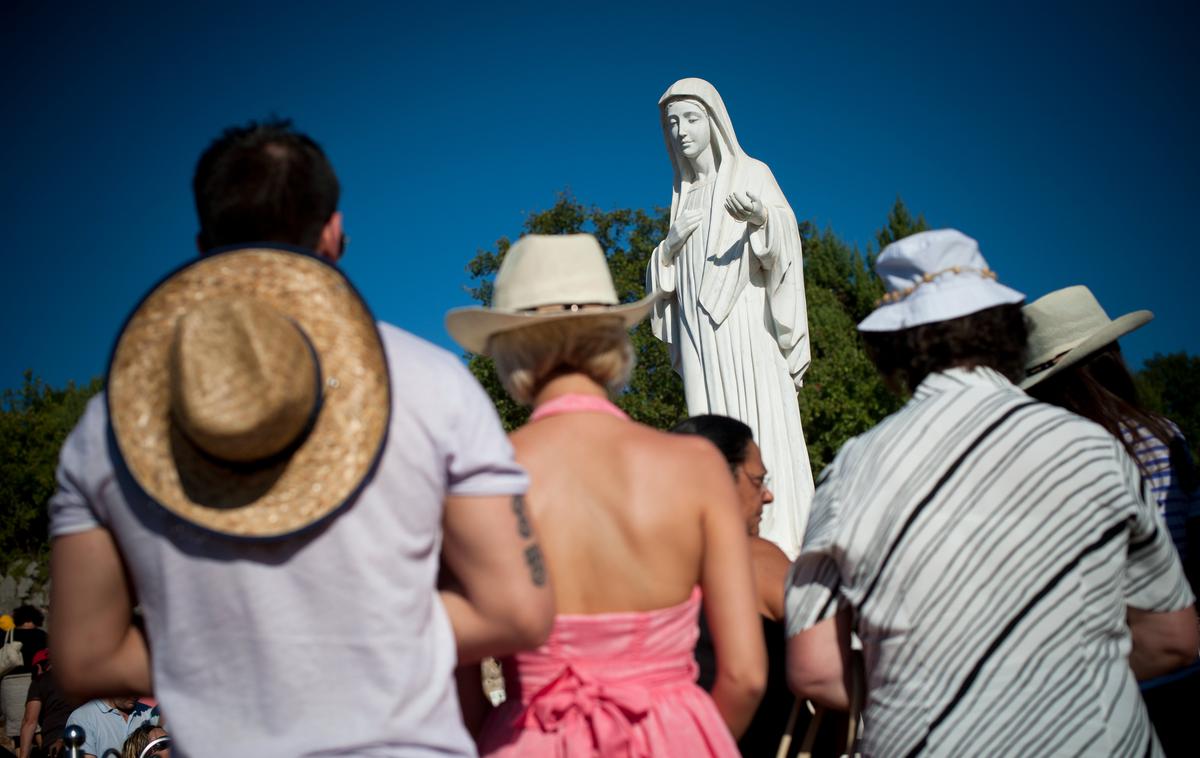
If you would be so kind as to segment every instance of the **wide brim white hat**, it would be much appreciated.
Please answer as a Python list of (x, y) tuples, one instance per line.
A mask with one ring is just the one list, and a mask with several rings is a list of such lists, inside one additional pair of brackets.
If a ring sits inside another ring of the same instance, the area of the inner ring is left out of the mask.
[(888, 245), (876, 260), (875, 267), (888, 292), (873, 311), (857, 326), (860, 332), (891, 332), (962, 317), (996, 306), (1024, 302), (1025, 295), (998, 282), (974, 239), (954, 229), (940, 229), (917, 233)]
[(467, 351), (478, 354), (487, 354), (489, 339), (495, 334), (549, 321), (603, 316), (620, 317), (628, 328), (637, 324), (649, 314), (658, 295), (651, 295), (632, 303), (620, 303), (603, 250), (595, 238), (587, 234), (564, 235), (526, 235), (510, 247), (497, 273), (493, 289), (493, 307), (467, 307), (451, 310), (445, 317), (446, 328), (454, 340)]
[(1019, 385), (1025, 390), (1078, 363), (1122, 336), (1139, 328), (1153, 319), (1153, 313), (1148, 310), (1137, 310), (1111, 320), (1087, 286), (1077, 285), (1051, 292), (1023, 308), (1029, 332), (1027, 346), (1026, 377)]

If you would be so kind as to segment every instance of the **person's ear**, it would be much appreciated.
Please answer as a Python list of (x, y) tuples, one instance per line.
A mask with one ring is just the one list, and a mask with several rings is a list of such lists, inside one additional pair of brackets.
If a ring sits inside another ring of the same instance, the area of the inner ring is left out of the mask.
[(343, 217), (341, 211), (335, 211), (326, 223), (321, 232), (315, 252), (321, 257), (333, 263), (337, 263), (342, 254), (344, 233), (343, 228)]

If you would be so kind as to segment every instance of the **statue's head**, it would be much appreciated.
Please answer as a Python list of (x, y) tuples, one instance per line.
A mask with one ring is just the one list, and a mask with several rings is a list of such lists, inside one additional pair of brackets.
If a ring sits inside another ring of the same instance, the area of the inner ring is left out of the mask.
[(694, 160), (710, 148), (712, 141), (712, 128), (710, 116), (704, 105), (695, 99), (685, 98), (676, 98), (667, 102), (665, 108), (666, 123), (673, 146), (678, 153), (689, 160)]

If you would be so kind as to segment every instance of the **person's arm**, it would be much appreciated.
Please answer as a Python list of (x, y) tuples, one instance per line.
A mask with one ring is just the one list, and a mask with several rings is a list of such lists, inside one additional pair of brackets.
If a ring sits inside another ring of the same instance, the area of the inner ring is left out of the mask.
[(716, 661), (716, 673), (711, 694), (721, 715), (735, 738), (740, 737), (748, 727), (766, 686), (766, 652), (757, 606), (757, 598), (744, 522), (738, 508), (736, 492), (723, 460), (713, 448), (703, 452), (711, 457), (710, 463), (696, 462), (695, 471), (704, 472), (703, 481), (697, 481), (698, 490), (710, 503), (704, 512), (704, 548), (701, 581), (706, 617), (712, 638)]
[(526, 512), (523, 495), (498, 497), (451, 496), (445, 502), (443, 560), (458, 583), (439, 590), (456, 635), (459, 664), (475, 663), (487, 656), (500, 656), (539, 645), (549, 634), (554, 619), (554, 601), (550, 582), (531, 518)]
[(849, 710), (850, 677), (853, 671), (851, 658), (850, 629), (850, 616), (848, 610), (844, 609), (836, 614), (789, 638), (787, 649), (787, 674), (789, 686), (796, 695), (827, 707), (840, 710)]
[(26, 702), (20, 729), (20, 744), (18, 758), (29, 758), (33, 745), (33, 740), (41, 710), (41, 700), (31, 699)]
[(1181, 610), (1166, 612), (1150, 612), (1129, 608), (1127, 614), (1132, 640), (1129, 662), (1136, 678), (1140, 680), (1150, 679), (1190, 664), (1195, 661), (1200, 650), (1200, 637), (1194, 605)]
[(1148, 480), (1143, 478), (1133, 459), (1128, 456), (1120, 443), (1113, 439), (1110, 443), (1117, 464), (1122, 470), (1128, 499), (1125, 504), (1132, 516), (1129, 520), (1129, 540), (1126, 556), (1124, 595), (1127, 621), (1131, 636), (1130, 666), (1137, 678), (1143, 679), (1157, 676), (1193, 662), (1200, 647), (1193, 596), (1163, 516), (1159, 511)]
[(55, 538), (51, 545), (51, 636), (54, 646), (54, 667), (63, 688), (71, 697), (82, 699), (152, 691), (149, 651), (141, 632), (131, 623), (134, 601), (123, 564), (111, 534), (102, 527)]

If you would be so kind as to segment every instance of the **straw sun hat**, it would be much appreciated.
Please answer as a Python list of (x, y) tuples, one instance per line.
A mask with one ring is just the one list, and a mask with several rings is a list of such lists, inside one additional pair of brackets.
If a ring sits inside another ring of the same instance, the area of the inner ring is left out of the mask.
[(129, 317), (113, 351), (106, 384), (112, 434), (129, 472), (149, 497), (176, 516), (211, 531), (238, 537), (267, 538), (292, 534), (332, 516), (352, 500), (377, 461), (384, 444), (390, 412), (388, 370), (380, 336), (367, 306), (339, 270), (311, 255), (274, 248), (252, 248), (208, 255), (174, 272), (148, 294)]
[(633, 303), (620, 304), (603, 251), (596, 239), (587, 233), (566, 235), (529, 235), (521, 238), (509, 249), (496, 275), (493, 291), (493, 308), (471, 307), (454, 309), (446, 315), (446, 328), (458, 344), (472, 353), (486, 354), (490, 337), (498, 333), (548, 321), (600, 315), (619, 315), (628, 327), (634, 326), (648, 314), (657, 297), (653, 294)]
[(1077, 285), (1054, 291), (1026, 306), (1023, 310), (1029, 329), (1025, 380), (1019, 386), (1026, 389), (1070, 367), (1124, 335), (1148, 323), (1154, 317), (1150, 310), (1138, 310), (1111, 320), (1087, 287)]

